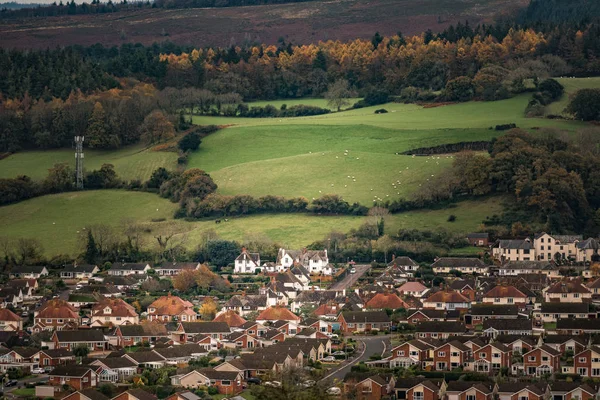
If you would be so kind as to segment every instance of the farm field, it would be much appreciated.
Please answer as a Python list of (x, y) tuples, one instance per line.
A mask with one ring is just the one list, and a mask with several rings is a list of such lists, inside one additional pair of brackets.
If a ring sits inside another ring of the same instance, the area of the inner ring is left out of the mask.
[[(333, 111), (337, 111), (335, 109), (327, 105), (327, 100), (323, 98), (299, 98), (297, 99), (271, 100), (260, 101), (256, 101), (245, 103), (249, 106), (263, 107), (267, 105), (271, 105), (279, 109), (280, 109), (283, 104), (287, 105), (289, 107), (297, 105), (301, 105), (314, 106), (323, 108), (327, 108)], [(353, 104), (362, 99), (360, 98), (348, 98), (349, 106), (342, 108), (345, 109), (351, 108)]]
[[(343, 232), (359, 227), (369, 217), (345, 216), (319, 216), (303, 214), (257, 215), (230, 219), (217, 225), (212, 220), (192, 222), (172, 218), (177, 205), (153, 194), (115, 190), (105, 190), (49, 195), (0, 208), (0, 219), (3, 223), (0, 235), (12, 238), (37, 238), (42, 244), (47, 255), (66, 254), (73, 255), (80, 251), (80, 237), (85, 234), (84, 227), (96, 224), (105, 224), (119, 229), (125, 220), (132, 220), (146, 228), (144, 242), (147, 247), (155, 246), (154, 233), (177, 232), (174, 239), (189, 249), (194, 249), (200, 241), (204, 233), (210, 231), (224, 239), (242, 241), (247, 238), (257, 235), (271, 239), (275, 243), (296, 248), (308, 245), (324, 237), (333, 230)], [(450, 232), (465, 233), (476, 229), (483, 219), (501, 211), (500, 199), (492, 198), (481, 202), (463, 202), (450, 209), (442, 210), (409, 212), (388, 217), (386, 224), (386, 233), (395, 234), (400, 229), (445, 229)], [(449, 214), (458, 216), (454, 223), (446, 222)]]
[(568, 105), (570, 100), (570, 96), (580, 89), (595, 88), (600, 88), (600, 77), (591, 77), (589, 78), (557, 78), (556, 80), (562, 84), (565, 89), (565, 93), (559, 100), (548, 105), (546, 112), (546, 115), (570, 115), (564, 111)]
[[(347, 201), (370, 205), (376, 200), (388, 200), (400, 197), (410, 197), (412, 193), (453, 163), (451, 156), (415, 157), (397, 154), (410, 149), (464, 141), (488, 140), (504, 133), (489, 128), (498, 124), (516, 123), (518, 127), (527, 128), (549, 126), (573, 129), (582, 125), (576, 122), (556, 121), (523, 117), (530, 95), (522, 95), (511, 99), (494, 102), (471, 102), (431, 108), (424, 108), (418, 105), (394, 103), (320, 116), (282, 119), (272, 118), (259, 119), (214, 117), (194, 117), (194, 122), (201, 124), (234, 125), (205, 138), (199, 150), (190, 156), (189, 166), (207, 170), (219, 186), (218, 192), (225, 195), (246, 194), (257, 196), (272, 194), (288, 197), (303, 196), (310, 200), (326, 194), (338, 194)], [(386, 114), (373, 114), (376, 108), (384, 108), (390, 112)]]
[[(147, 180), (155, 169), (162, 166), (171, 169), (175, 169), (177, 154), (170, 152), (157, 152), (145, 149), (140, 146), (133, 146), (113, 151), (103, 151), (84, 149), (85, 158), (84, 165), (86, 170), (99, 169), (104, 163), (113, 164), (119, 177), (126, 180), (136, 179)], [(47, 176), (48, 170), (57, 163), (70, 163), (74, 168), (74, 149), (57, 149), (55, 150), (33, 151), (22, 152), (14, 154), (0, 161), (0, 178), (13, 178), (19, 175), (27, 175), (35, 180), (42, 180)]]

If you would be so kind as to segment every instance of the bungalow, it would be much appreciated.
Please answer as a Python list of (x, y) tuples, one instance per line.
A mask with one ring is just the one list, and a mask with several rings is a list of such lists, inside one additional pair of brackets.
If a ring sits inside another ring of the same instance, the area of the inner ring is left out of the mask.
[(415, 335), (419, 338), (446, 339), (452, 336), (464, 335), (466, 331), (465, 325), (461, 322), (449, 321), (442, 322), (436, 321), (424, 321), (417, 324)]
[(242, 251), (239, 256), (235, 259), (234, 264), (234, 273), (239, 274), (253, 274), (256, 270), (261, 271), (260, 253), (252, 253), (248, 252), (246, 248), (242, 248)]
[(591, 302), (592, 296), (592, 292), (577, 279), (572, 279), (574, 280), (562, 281), (557, 282), (546, 290), (544, 294), (544, 298), (546, 302), (576, 303), (587, 302)]
[(420, 282), (415, 281), (413, 282), (407, 282), (402, 285), (395, 290), (401, 295), (408, 296), (412, 296), (418, 298), (422, 297), (430, 290)]
[(304, 355), (302, 351), (296, 347), (290, 349), (286, 349), (275, 346), (269, 346), (271, 347), (259, 348), (252, 354), (243, 354), (238, 358), (226, 361), (214, 368), (218, 371), (232, 371), (239, 372), (243, 374), (244, 379), (266, 373), (280, 373), (288, 369), (303, 368), (303, 359)]
[(167, 347), (156, 347), (153, 351), (165, 359), (166, 364), (176, 365), (182, 363), (187, 363), (191, 360), (200, 358), (208, 353), (207, 347), (194, 343), (189, 343), (187, 344), (178, 345)]
[(558, 334), (569, 335), (594, 334), (600, 333), (600, 319), (595, 318), (593, 319), (558, 319), (556, 323), (556, 330)]
[(177, 296), (172, 296), (170, 292), (167, 296), (163, 296), (154, 301), (153, 303), (148, 306), (148, 314), (147, 316), (148, 320), (152, 321), (156, 320), (164, 322), (178, 321), (189, 322), (196, 321), (197, 317), (197, 313), (193, 309), (194, 305), (190, 302), (182, 299)]
[(302, 322), (302, 326), (308, 328), (313, 329), (317, 332), (327, 335), (331, 334), (333, 330), (332, 325), (330, 322), (314, 318), (308, 318)]
[(596, 399), (598, 392), (598, 388), (593, 386), (594, 384), (578, 382), (552, 381), (550, 384), (550, 398), (554, 400), (592, 400)]
[(98, 359), (90, 363), (90, 365), (99, 367), (99, 370), (96, 371), (101, 382), (109, 382), (114, 383), (126, 381), (128, 378), (136, 374), (138, 364), (130, 359), (122, 357), (108, 357), (106, 358)]
[(280, 331), (276, 329), (268, 329), (264, 334), (258, 337), (261, 343), (261, 347), (267, 347), (284, 341), (286, 337), (285, 333)]
[(470, 300), (461, 294), (455, 291), (449, 289), (445, 289), (432, 294), (425, 300), (423, 302), (423, 308), (427, 309), (444, 310), (468, 310), (471, 304)]
[(297, 321), (278, 320), (271, 323), (270, 327), (279, 331), (283, 333), (287, 336), (296, 335), (299, 330), (299, 322)]
[(193, 393), (189, 391), (185, 391), (181, 392), (178, 392), (166, 398), (165, 400), (201, 400), (201, 398)]
[(255, 337), (261, 337), (265, 335), (269, 328), (260, 324), (256, 322), (251, 321), (247, 321), (247, 322), (237, 328), (238, 331), (244, 332), (249, 335)]
[(467, 235), (467, 239), (469, 243), (473, 246), (482, 247), (487, 247), (489, 244), (489, 233), (470, 233), (468, 234)]
[(547, 392), (546, 389), (546, 385), (526, 382), (508, 382), (498, 384), (496, 388), (497, 396), (498, 400), (545, 400)]
[(402, 308), (406, 309), (410, 307), (394, 293), (378, 293), (365, 303), (365, 309), (377, 309), (381, 310), (386, 309), (390, 309), (394, 310)]
[(77, 280), (89, 279), (95, 274), (101, 271), (96, 265), (84, 264), (80, 265), (76, 264), (72, 264), (64, 267), (60, 272), (60, 278), (63, 279), (79, 279)]
[(223, 337), (231, 333), (230, 327), (224, 322), (203, 322), (180, 322), (178, 325), (176, 330), (172, 332), (172, 337), (175, 342), (184, 343), (191, 341), (193, 342), (198, 335), (206, 335), (218, 340), (223, 339)]
[(23, 319), (14, 313), (10, 310), (3, 307), (0, 311), (0, 331), (19, 331), (23, 329)]
[(408, 312), (406, 322), (412, 324), (417, 324), (423, 321), (445, 321), (447, 318), (447, 311), (445, 310), (424, 309)]
[[(86, 389), (80, 390), (67, 395), (67, 396), (62, 398), (62, 400), (109, 400), (109, 398), (99, 391), (94, 388), (90, 388)], [(41, 397), (37, 393), (36, 391), (37, 397)]]
[(228, 310), (223, 312), (218, 313), (212, 322), (224, 322), (231, 328), (237, 328), (245, 324), (247, 321), (239, 315), (239, 314), (232, 310)]
[(263, 324), (267, 322), (272, 322), (281, 320), (299, 323), (301, 318), (293, 313), (287, 308), (283, 306), (274, 306), (266, 309), (259, 314), (256, 318), (256, 322)]
[(128, 358), (141, 368), (151, 368), (153, 369), (160, 368), (166, 365), (166, 358), (154, 351), (140, 351), (136, 352), (128, 353), (122, 356), (124, 358)]
[(362, 332), (366, 332), (374, 330), (389, 330), (391, 327), (391, 320), (385, 311), (349, 311), (347, 312), (342, 312), (338, 317), (338, 321), (340, 324), (340, 329), (343, 333)]
[(487, 275), (489, 272), (489, 266), (487, 265), (481, 260), (477, 258), (442, 257), (436, 260), (431, 266), (434, 273), (448, 274), (452, 271), (458, 271), (464, 274), (470, 274)]
[(243, 379), (243, 375), (241, 372), (233, 371), (219, 371), (212, 368), (206, 368), (198, 370), (194, 370), (186, 374), (171, 376), (171, 384), (174, 386), (181, 386), (187, 388), (198, 388), (204, 386), (213, 387), (217, 388), (220, 394), (230, 395), (234, 395), (241, 392), (243, 389), (242, 383)]
[(547, 374), (551, 374), (557, 371), (560, 371), (560, 358), (562, 353), (546, 345), (542, 345), (531, 350), (523, 354), (523, 372), (528, 375), (533, 376), (542, 376)]
[(494, 400), (494, 389), (493, 385), (482, 382), (454, 381), (450, 381), (447, 386), (445, 393), (447, 400)]
[(236, 348), (241, 349), (252, 349), (260, 345), (260, 340), (243, 332), (234, 332), (224, 337), (221, 342), (224, 347)]
[(491, 289), (485, 294), (483, 296), (482, 302), (487, 304), (506, 305), (510, 305), (515, 304), (524, 307), (529, 301), (528, 296), (513, 286), (498, 285)]
[(499, 276), (516, 276), (524, 274), (542, 274), (546, 275), (550, 278), (560, 278), (559, 269), (555, 263), (551, 261), (509, 261), (498, 267), (498, 272)]
[(202, 264), (194, 262), (184, 263), (176, 262), (167, 262), (155, 267), (156, 274), (160, 276), (174, 276), (178, 275), (181, 271), (186, 270), (198, 270)]
[(509, 305), (481, 304), (473, 304), (469, 313), (465, 314), (465, 324), (471, 326), (476, 326), (482, 324), (485, 320), (492, 319), (516, 319), (518, 316), (518, 306), (513, 304)]
[(572, 319), (577, 318), (581, 319), (596, 318), (597, 314), (596, 312), (590, 312), (590, 303), (577, 303), (543, 302), (539, 310), (533, 310), (533, 318), (542, 323), (554, 323), (561, 319)]
[(32, 356), (32, 361), (38, 364), (39, 367), (50, 367), (54, 368), (60, 365), (74, 364), (77, 358), (74, 356), (72, 351), (65, 349), (47, 349), (45, 350), (41, 350), (36, 353)]
[(87, 347), (92, 351), (105, 351), (108, 347), (108, 342), (101, 330), (91, 329), (86, 330), (64, 330), (54, 331), (51, 340), (53, 343), (55, 349), (64, 349), (72, 351), (77, 347), (83, 346)]
[(15, 347), (11, 349), (0, 349), (0, 371), (6, 372), (9, 369), (13, 368), (26, 369), (30, 370), (36, 366), (35, 362), (31, 359), (37, 350), (33, 348), (25, 347)]
[(116, 337), (116, 346), (121, 347), (131, 346), (144, 343), (154, 344), (158, 339), (165, 338), (169, 338), (169, 336), (165, 325), (159, 323), (145, 322), (139, 325), (125, 325), (117, 326), (114, 332), (114, 336)]
[(49, 272), (45, 266), (15, 266), (11, 271), (9, 275), (11, 279), (16, 278), (34, 279), (38, 279), (43, 276), (48, 276)]
[(388, 267), (391, 268), (395, 267), (396, 268), (400, 268), (405, 271), (411, 273), (416, 272), (419, 268), (419, 264), (417, 263), (409, 257), (404, 256), (398, 257), (392, 254), (392, 260), (388, 263)]
[(142, 389), (131, 389), (118, 395), (112, 398), (111, 400), (157, 400), (156, 396)]
[(48, 384), (52, 386), (62, 386), (67, 385), (76, 390), (81, 390), (91, 388), (98, 385), (98, 375), (96, 374), (95, 369), (88, 366), (76, 365), (71, 364), (67, 365), (62, 365), (55, 367), (49, 374)]
[(491, 373), (496, 374), (503, 368), (511, 368), (512, 349), (504, 344), (497, 342), (492, 342), (478, 349), (473, 352), (473, 360), (472, 367), (473, 371), (483, 373)]
[(124, 263), (114, 262), (108, 271), (108, 275), (120, 276), (137, 275), (147, 274), (151, 267), (149, 263)]
[(528, 319), (488, 319), (483, 322), (483, 332), (486, 336), (495, 338), (499, 335), (533, 335), (533, 327), (532, 320)]

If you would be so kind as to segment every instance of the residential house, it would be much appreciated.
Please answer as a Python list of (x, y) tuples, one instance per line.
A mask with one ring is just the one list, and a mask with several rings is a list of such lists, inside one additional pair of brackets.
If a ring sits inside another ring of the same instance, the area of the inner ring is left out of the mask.
[(469, 243), (473, 246), (482, 247), (488, 247), (489, 245), (489, 233), (470, 233), (468, 234), (467, 235), (467, 239)]
[(458, 321), (461, 314), (456, 311), (437, 310), (431, 309), (421, 309), (408, 312), (406, 322), (412, 324), (417, 324), (423, 321)]
[(249, 335), (242, 331), (243, 332), (234, 332), (224, 337), (221, 342), (224, 347), (243, 349), (253, 349), (260, 346), (260, 340), (255, 337)]
[(189, 362), (191, 360), (197, 359), (204, 356), (208, 353), (209, 349), (205, 346), (195, 343), (188, 343), (186, 344), (177, 345), (166, 347), (154, 347), (153, 352), (164, 358), (166, 364), (172, 365), (176, 365)]
[(495, 338), (499, 335), (533, 335), (533, 327), (532, 320), (519, 318), (520, 319), (488, 319), (483, 322), (483, 331), (484, 335)]
[(123, 357), (128, 359), (132, 361), (141, 368), (149, 368), (153, 369), (160, 368), (166, 365), (166, 358), (154, 351), (138, 351), (136, 352), (127, 353), (121, 357)]
[(451, 371), (458, 368), (462, 368), (466, 366), (469, 358), (470, 349), (459, 341), (454, 340), (436, 347), (433, 351), (433, 357), (434, 367), (436, 371)]
[(137, 373), (137, 363), (128, 358), (120, 357), (106, 357), (91, 362), (89, 365), (99, 367), (99, 370), (96, 371), (101, 382), (110, 382), (112, 383), (123, 382)]
[(430, 359), (430, 352), (433, 351), (434, 347), (431, 343), (415, 339), (410, 341), (405, 342), (393, 348), (391, 352), (391, 355), (383, 360), (389, 362), (389, 368), (401, 367), (406, 368), (415, 365), (424, 369), (426, 360)]
[(280, 320), (276, 320), (271, 322), (270, 327), (279, 331), (283, 333), (287, 336), (291, 336), (296, 335), (299, 331), (299, 321)]
[(560, 335), (556, 334), (548, 334), (544, 339), (544, 344), (545, 344), (559, 351), (563, 354), (569, 352), (573, 354), (576, 354), (583, 350), (588, 344), (589, 340), (583, 336)]
[(487, 344), (473, 352), (473, 357), (472, 370), (476, 372), (493, 374), (497, 374), (502, 368), (507, 368), (510, 370), (512, 358), (512, 350), (510, 347), (498, 342), (493, 342)]
[(595, 318), (593, 319), (558, 319), (556, 323), (556, 330), (558, 334), (569, 335), (596, 334), (600, 334), (600, 319)]
[(243, 373), (236, 371), (219, 371), (212, 368), (206, 368), (198, 370), (194, 370), (186, 374), (171, 376), (171, 384), (174, 386), (181, 386), (186, 388), (213, 387), (217, 388), (220, 394), (229, 395), (234, 395), (241, 392), (243, 389), (242, 383), (243, 379)]
[(157, 400), (156, 396), (142, 389), (129, 389), (129, 390), (118, 395), (112, 398), (111, 400)]
[(592, 293), (588, 288), (583, 285), (579, 279), (573, 279), (569, 280), (564, 280), (557, 282), (548, 288), (544, 293), (544, 301), (549, 302), (574, 303), (591, 302), (592, 297)]
[(596, 379), (600, 378), (600, 347), (594, 345), (579, 352), (575, 354), (573, 358), (574, 366), (574, 372), (579, 375), (583, 377), (591, 378)]
[(87, 347), (92, 351), (105, 351), (108, 347), (108, 342), (101, 330), (91, 329), (85, 330), (59, 330), (54, 332), (51, 338), (55, 349), (64, 349), (72, 351), (77, 347), (83, 346)]
[(492, 252), (493, 257), (503, 263), (510, 261), (532, 261), (536, 260), (535, 248), (529, 238), (522, 240), (518, 239), (510, 240), (499, 240), (493, 245)]
[(528, 296), (517, 288), (513, 286), (497, 285), (491, 289), (486, 293), (483, 296), (482, 302), (487, 304), (504, 305), (511, 305), (515, 304), (522, 308), (523, 308), (528, 304), (529, 300)]
[(333, 330), (332, 325), (330, 322), (315, 318), (307, 318), (302, 322), (302, 326), (308, 328), (313, 329), (317, 332), (321, 333), (325, 335), (330, 335)]
[(578, 382), (554, 381), (549, 383), (550, 393), (550, 398), (554, 400), (593, 400), (597, 398), (598, 392), (598, 387), (594, 384)]
[(226, 310), (228, 311), (223, 311), (219, 313), (215, 317), (212, 322), (224, 322), (231, 328), (237, 328), (245, 324), (247, 321), (243, 318), (236, 312), (233, 310)]
[(0, 349), (0, 371), (5, 372), (10, 369), (18, 368), (19, 369), (30, 370), (36, 366), (35, 362), (31, 359), (36, 352), (36, 348), (26, 347), (14, 347), (11, 349)]
[(93, 275), (98, 273), (100, 270), (97, 265), (84, 264), (80, 265), (76, 264), (66, 265), (60, 272), (61, 279), (73, 279), (84, 280), (90, 279)]
[(351, 388), (347, 386), (347, 391), (351, 391), (354, 393), (357, 400), (379, 400), (383, 398), (388, 398), (388, 395), (393, 392), (396, 380), (393, 376), (388, 380), (379, 375), (375, 375), (366, 378), (358, 382)]
[(432, 294), (423, 301), (423, 308), (427, 309), (444, 310), (468, 310), (470, 307), (471, 301), (460, 293), (449, 289), (444, 289)]
[(19, 331), (23, 329), (23, 319), (14, 313), (10, 310), (6, 308), (0, 308), (0, 331)]
[(509, 261), (502, 264), (498, 269), (498, 276), (517, 276), (525, 274), (542, 274), (546, 275), (550, 278), (559, 278), (560, 276), (558, 266), (552, 261)]
[(473, 304), (469, 313), (465, 315), (465, 324), (471, 326), (476, 326), (482, 324), (485, 320), (492, 319), (516, 319), (519, 314), (519, 310), (517, 304), (508, 304), (504, 305), (498, 304)]
[(577, 244), (583, 240), (582, 235), (550, 235), (544, 232), (537, 234), (534, 238), (534, 242), (535, 252), (538, 260), (576, 260)]
[(416, 327), (415, 337), (422, 338), (443, 339), (447, 339), (452, 336), (464, 335), (466, 331), (465, 325), (461, 322), (449, 321), (439, 322), (441, 321), (424, 321), (419, 323)]
[(75, 364), (76, 358), (71, 350), (59, 348), (60, 349), (50, 349), (40, 350), (32, 356), (32, 361), (36, 363), (40, 367), (49, 367), (54, 368), (60, 365)]
[(163, 296), (154, 301), (153, 303), (148, 306), (148, 314), (147, 316), (148, 320), (152, 321), (156, 320), (164, 322), (178, 321), (189, 322), (197, 321), (198, 314), (193, 309), (194, 305), (190, 302), (182, 299), (177, 296), (173, 296), (170, 292), (167, 296)]
[(547, 394), (546, 385), (526, 382), (507, 382), (505, 383), (501, 383), (497, 385), (496, 390), (498, 400), (546, 400)]
[(417, 263), (409, 257), (404, 256), (398, 257), (392, 254), (392, 260), (388, 263), (388, 267), (391, 268), (395, 267), (397, 268), (401, 268), (402, 270), (412, 274), (412, 273), (416, 272), (419, 268), (419, 264)]
[(445, 393), (446, 400), (494, 400), (494, 385), (484, 382), (453, 381), (449, 381)]
[(155, 267), (154, 269), (157, 275), (162, 276), (176, 276), (184, 270), (198, 270), (202, 264), (194, 262), (165, 262), (160, 265)]
[(365, 309), (390, 309), (395, 310), (401, 308), (405, 309), (409, 308), (408, 304), (406, 303), (395, 294), (393, 293), (378, 293), (365, 303)]
[[(441, 396), (440, 394), (442, 391), (440, 387), (430, 380), (423, 380), (420, 382), (416, 383), (412, 386), (408, 388), (398, 388), (397, 384), (395, 388), (396, 393), (400, 392), (404, 392), (404, 397), (397, 397), (398, 399), (402, 398), (406, 400), (440, 400)], [(400, 382), (401, 378), (397, 381)], [(412, 379), (410, 382), (413, 383)]]
[(272, 322), (281, 320), (293, 322), (297, 323), (302, 319), (293, 313), (287, 308), (283, 306), (272, 306), (262, 311), (256, 318), (256, 322), (263, 324), (267, 322)]
[(383, 331), (391, 329), (391, 320), (385, 311), (349, 311), (347, 312), (342, 312), (338, 317), (338, 321), (340, 324), (340, 329), (343, 333), (360, 332), (368, 332), (374, 330), (381, 330)]
[[(62, 398), (62, 400), (111, 400), (106, 396), (95, 388), (89, 388), (87, 389), (79, 390), (67, 395), (67, 396)], [(36, 395), (39, 396), (36, 391)]]
[(322, 250), (307, 250), (305, 249), (297, 251), (280, 248), (277, 257), (275, 268), (278, 271), (284, 271), (291, 268), (294, 263), (300, 263), (308, 270), (310, 274), (318, 274), (331, 275), (333, 271), (333, 267), (329, 265), (329, 261), (326, 249)]
[(561, 352), (554, 349), (546, 345), (541, 345), (543, 346), (536, 347), (529, 351), (523, 354), (523, 372), (528, 375), (535, 376), (543, 376), (547, 374), (551, 374), (560, 370), (560, 360)]
[(593, 261), (598, 258), (598, 253), (600, 248), (600, 244), (597, 240), (592, 238), (589, 238), (577, 243), (577, 250), (576, 261), (580, 263), (589, 263)]
[(145, 343), (153, 344), (158, 340), (168, 338), (170, 337), (168, 333), (165, 325), (157, 322), (148, 322), (144, 321), (142, 324), (130, 325), (121, 325), (116, 327), (113, 336), (116, 337), (116, 346), (121, 347), (132, 346)]
[(568, 319), (581, 318), (579, 319), (595, 318), (598, 314), (590, 311), (590, 303), (575, 303), (545, 302), (541, 304), (541, 309), (533, 311), (533, 318), (540, 323), (554, 323), (561, 319)]
[(48, 276), (49, 272), (45, 266), (14, 266), (11, 271), (9, 275), (11, 279), (15, 278), (34, 279), (38, 279), (44, 276)]
[(286, 370), (302, 368), (304, 363), (303, 361), (304, 355), (302, 351), (296, 346), (288, 347), (280, 347), (279, 344), (273, 346), (261, 348), (257, 348), (253, 354), (243, 354), (238, 358), (226, 361), (215, 367), (215, 370), (222, 371), (229, 371), (242, 372), (244, 379), (267, 373), (281, 373)]
[(48, 374), (49, 376), (48, 383), (52, 386), (62, 386), (67, 385), (76, 390), (80, 390), (92, 388), (98, 386), (98, 376), (96, 373), (94, 368), (88, 366), (69, 364), (67, 365), (60, 365), (55, 368)]
[(458, 271), (464, 274), (470, 274), (487, 275), (489, 272), (489, 266), (487, 265), (481, 260), (477, 258), (442, 257), (436, 260), (431, 266), (434, 273), (448, 274), (452, 271)]
[(242, 248), (242, 251), (239, 256), (235, 259), (234, 264), (234, 273), (239, 274), (252, 274), (256, 271), (261, 269), (260, 253), (250, 253), (246, 248)]
[(236, 329), (240, 331), (244, 332), (249, 335), (255, 337), (259, 338), (265, 335), (269, 328), (260, 324), (256, 322), (251, 321), (247, 321)]
[(90, 319), (92, 321), (91, 326), (113, 326), (135, 324), (139, 324), (139, 317), (134, 307), (119, 298), (102, 298), (99, 302), (92, 307)]
[(419, 282), (414, 281), (412, 282), (407, 282), (401, 285), (400, 287), (395, 290), (401, 295), (408, 296), (412, 296), (416, 298), (421, 298), (430, 290), (426, 286)]
[(43, 304), (40, 309), (34, 312), (34, 324), (32, 330), (35, 333), (47, 330), (75, 329), (80, 325), (81, 321), (80, 317), (76, 309), (67, 302), (60, 299), (52, 299)]
[(146, 274), (152, 267), (147, 263), (126, 263), (114, 262), (108, 271), (109, 275), (119, 276), (138, 275)]
[(513, 354), (522, 354), (529, 351), (535, 347), (538, 343), (538, 339), (533, 336), (511, 335), (500, 335), (495, 338), (495, 342), (501, 343), (505, 345), (512, 350)]
[(183, 343), (194, 342), (196, 337), (200, 335), (205, 335), (217, 340), (221, 340), (225, 336), (231, 333), (230, 327), (224, 322), (210, 322), (198, 321), (196, 322), (180, 322), (178, 325), (176, 330), (172, 332), (172, 337), (175, 342)]
[(223, 311), (230, 310), (236, 311), (240, 316), (244, 317), (251, 313), (258, 312), (265, 310), (267, 307), (277, 305), (277, 295), (270, 290), (266, 295), (234, 295), (226, 302), (223, 308)]
[(178, 392), (166, 398), (165, 400), (201, 400), (201, 398), (193, 393), (189, 391), (185, 391), (181, 392)]

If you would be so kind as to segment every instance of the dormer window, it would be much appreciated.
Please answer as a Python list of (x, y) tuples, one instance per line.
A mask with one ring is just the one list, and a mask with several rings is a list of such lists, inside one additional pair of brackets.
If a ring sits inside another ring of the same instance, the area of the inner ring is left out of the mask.
[(104, 309), (104, 313), (106, 314), (110, 314), (111, 312), (111, 308), (107, 307)]

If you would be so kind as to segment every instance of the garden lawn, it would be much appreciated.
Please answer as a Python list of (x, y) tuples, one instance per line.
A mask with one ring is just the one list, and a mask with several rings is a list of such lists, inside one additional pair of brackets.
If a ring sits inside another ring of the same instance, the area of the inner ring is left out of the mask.
[(34, 397), (35, 395), (35, 388), (19, 388), (21, 389), (16, 389), (11, 392), (12, 395), (23, 397)]
[[(119, 177), (126, 180), (139, 179), (143, 181), (147, 180), (156, 168), (163, 167), (170, 169), (175, 169), (177, 160), (177, 154), (173, 152), (159, 152), (148, 150), (138, 145), (112, 151), (89, 150), (84, 147), (84, 167), (87, 171), (101, 168), (101, 164), (113, 164)], [(48, 170), (57, 163), (67, 163), (75, 168), (74, 149), (55, 149), (57, 150), (29, 151), (16, 153), (0, 161), (0, 178), (13, 178), (19, 175), (26, 175), (35, 180), (42, 180), (47, 176)]]

